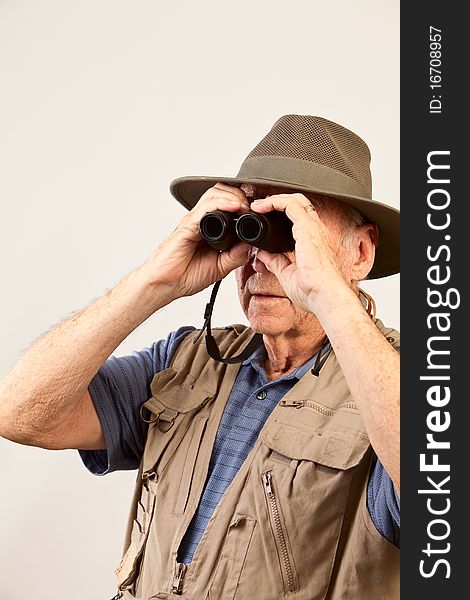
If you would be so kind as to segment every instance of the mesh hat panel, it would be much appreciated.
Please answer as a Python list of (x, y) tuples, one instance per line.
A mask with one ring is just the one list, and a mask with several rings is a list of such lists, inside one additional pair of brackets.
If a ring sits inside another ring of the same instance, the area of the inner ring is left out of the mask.
[(372, 197), (372, 184), (370, 170), (370, 151), (364, 141), (349, 130), (331, 121), (318, 117), (314, 119), (308, 116), (298, 115), (286, 115), (278, 119), (270, 131), (248, 155), (247, 159), (260, 156), (280, 156), (304, 160), (322, 165), (341, 172), (359, 183), (368, 197)]

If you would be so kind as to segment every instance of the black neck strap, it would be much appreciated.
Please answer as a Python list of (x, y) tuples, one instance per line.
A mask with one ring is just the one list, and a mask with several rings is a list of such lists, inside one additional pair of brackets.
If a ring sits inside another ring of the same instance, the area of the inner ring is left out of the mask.
[(321, 347), (317, 354), (317, 358), (316, 359), (313, 367), (311, 370), (312, 375), (318, 377), (321, 369), (328, 357), (332, 349), (331, 344), (328, 349), (329, 341), (328, 337), (325, 337)]
[(233, 357), (222, 357), (216, 342), (211, 332), (211, 319), (217, 294), (221, 283), (221, 279), (214, 284), (209, 302), (205, 308), (204, 317), (205, 321), (198, 336), (195, 339), (193, 343), (197, 343), (206, 329), (206, 335), (205, 339), (207, 351), (210, 357), (215, 360), (227, 364), (234, 364), (242, 362), (254, 353), (254, 352), (262, 343), (262, 334), (256, 333), (241, 353)]

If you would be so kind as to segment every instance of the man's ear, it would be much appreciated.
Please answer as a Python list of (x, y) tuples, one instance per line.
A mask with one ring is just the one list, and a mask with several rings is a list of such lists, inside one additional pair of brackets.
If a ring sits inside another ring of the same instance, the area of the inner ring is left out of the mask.
[(365, 224), (358, 228), (356, 232), (354, 247), (354, 260), (351, 266), (351, 280), (360, 281), (366, 278), (373, 266), (375, 258), (375, 251), (378, 244), (378, 227), (374, 224)]

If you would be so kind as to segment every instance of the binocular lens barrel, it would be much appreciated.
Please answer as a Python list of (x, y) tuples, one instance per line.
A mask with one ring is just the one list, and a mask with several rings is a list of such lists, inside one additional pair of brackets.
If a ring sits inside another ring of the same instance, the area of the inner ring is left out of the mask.
[(239, 218), (236, 223), (236, 232), (240, 240), (241, 240), (247, 243), (253, 244), (261, 239), (266, 228), (261, 215), (250, 213), (246, 213)]
[(235, 230), (235, 221), (239, 215), (225, 211), (215, 211), (204, 214), (199, 224), (199, 230), (201, 235), (207, 242), (210, 246), (217, 250), (222, 251), (228, 250), (237, 240), (237, 236)]
[(215, 211), (204, 215), (200, 222), (200, 231), (203, 237), (210, 242), (216, 242), (222, 239), (227, 230), (227, 224), (225, 216), (220, 212)]

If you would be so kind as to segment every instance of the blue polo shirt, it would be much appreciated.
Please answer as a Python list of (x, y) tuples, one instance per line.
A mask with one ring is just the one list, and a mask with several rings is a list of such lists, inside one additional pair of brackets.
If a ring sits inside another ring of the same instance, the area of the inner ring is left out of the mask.
[[(218, 503), (257, 440), (260, 431), (274, 408), (288, 391), (314, 364), (315, 356), (302, 366), (291, 373), (274, 381), (268, 381), (264, 368), (266, 351), (263, 345), (250, 357), (242, 363), (228, 400), (219, 426), (210, 462), (208, 475), (198, 508), (182, 541), (178, 555), (178, 562), (190, 563), (195, 550)], [(85, 465), (94, 474), (101, 475), (117, 470), (138, 468), (143, 453), (148, 425), (139, 418), (139, 407), (151, 397), (150, 384), (154, 374), (168, 367), (175, 349), (193, 327), (183, 327), (149, 347), (125, 357), (111, 357), (100, 369), (90, 384), (89, 390), (104, 432), (107, 450), (91, 451), (79, 451)], [(399, 545), (399, 501), (390, 478), (379, 461), (377, 461), (368, 486), (368, 506), (371, 518), (380, 533), (395, 545)]]

